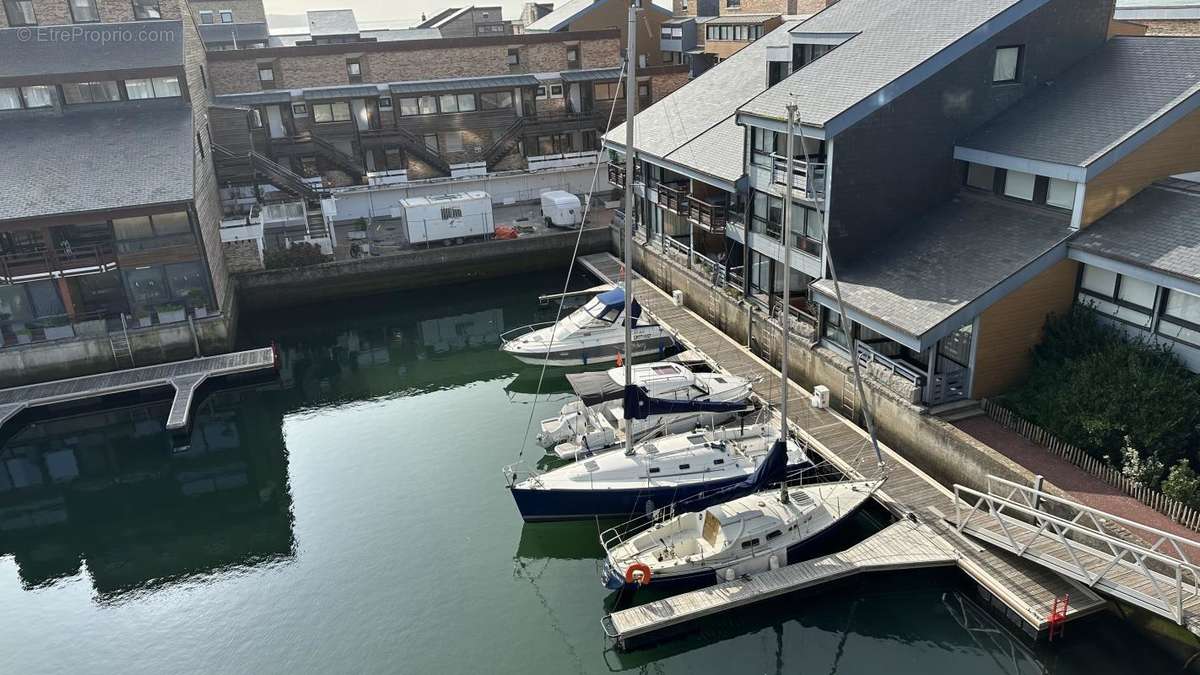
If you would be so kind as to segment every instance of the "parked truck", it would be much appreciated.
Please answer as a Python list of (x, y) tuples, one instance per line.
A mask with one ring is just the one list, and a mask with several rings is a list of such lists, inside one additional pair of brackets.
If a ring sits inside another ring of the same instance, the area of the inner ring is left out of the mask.
[(545, 224), (549, 227), (577, 228), (581, 226), (583, 221), (583, 212), (580, 197), (565, 191), (555, 190), (541, 193), (541, 208)]
[(428, 244), (438, 242), (445, 244), (460, 243), (470, 239), (491, 238), (495, 232), (491, 196), (482, 190), (436, 196), (399, 199), (398, 207), (393, 214), (401, 220), (410, 245)]

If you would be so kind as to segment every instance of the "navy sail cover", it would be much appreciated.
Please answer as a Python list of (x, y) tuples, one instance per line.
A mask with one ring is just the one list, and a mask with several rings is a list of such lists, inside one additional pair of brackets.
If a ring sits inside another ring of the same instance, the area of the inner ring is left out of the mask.
[(623, 403), (624, 407), (623, 414), (624, 419), (645, 419), (652, 415), (671, 414), (694, 412), (712, 412), (716, 413), (735, 412), (748, 409), (743, 402), (727, 402), (688, 400), (658, 399), (650, 397), (644, 389), (635, 385), (627, 385), (625, 390)]

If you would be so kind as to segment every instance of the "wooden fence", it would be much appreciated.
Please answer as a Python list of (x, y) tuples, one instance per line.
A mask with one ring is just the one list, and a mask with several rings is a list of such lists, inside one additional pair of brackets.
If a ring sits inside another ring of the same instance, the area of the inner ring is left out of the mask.
[(1154, 489), (1143, 486), (1123, 475), (1120, 470), (1107, 464), (1077, 447), (1064, 442), (1040, 427), (1018, 416), (1010, 410), (988, 399), (983, 399), (981, 405), (986, 414), (999, 424), (1018, 433), (1027, 439), (1043, 447), (1074, 465), (1095, 476), (1190, 529), (1200, 532), (1200, 511), (1169, 497)]

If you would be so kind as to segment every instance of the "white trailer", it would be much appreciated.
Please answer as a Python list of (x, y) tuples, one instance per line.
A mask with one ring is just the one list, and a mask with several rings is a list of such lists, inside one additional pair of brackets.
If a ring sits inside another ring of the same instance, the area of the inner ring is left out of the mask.
[(574, 228), (581, 226), (583, 218), (583, 212), (580, 197), (565, 191), (555, 190), (541, 193), (541, 207), (545, 225), (552, 226)]
[(441, 242), (447, 245), (475, 238), (489, 238), (495, 234), (491, 198), (486, 192), (473, 191), (436, 196), (399, 199), (398, 216), (402, 222), (409, 244), (426, 244), (434, 242)]

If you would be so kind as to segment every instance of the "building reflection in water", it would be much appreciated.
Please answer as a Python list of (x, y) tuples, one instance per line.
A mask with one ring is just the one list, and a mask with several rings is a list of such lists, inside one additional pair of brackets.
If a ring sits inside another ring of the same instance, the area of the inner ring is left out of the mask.
[(140, 404), (43, 420), (20, 429), (0, 450), (0, 556), (13, 555), (24, 587), (33, 588), (78, 575), (85, 565), (101, 599), (114, 599), (129, 591), (154, 589), (186, 579), (291, 560), (296, 552), (287, 477), (287, 460), (277, 415), (268, 414), (254, 388), (218, 391), (202, 402), (195, 415), (189, 444), (174, 443), (163, 427), (170, 402)]

